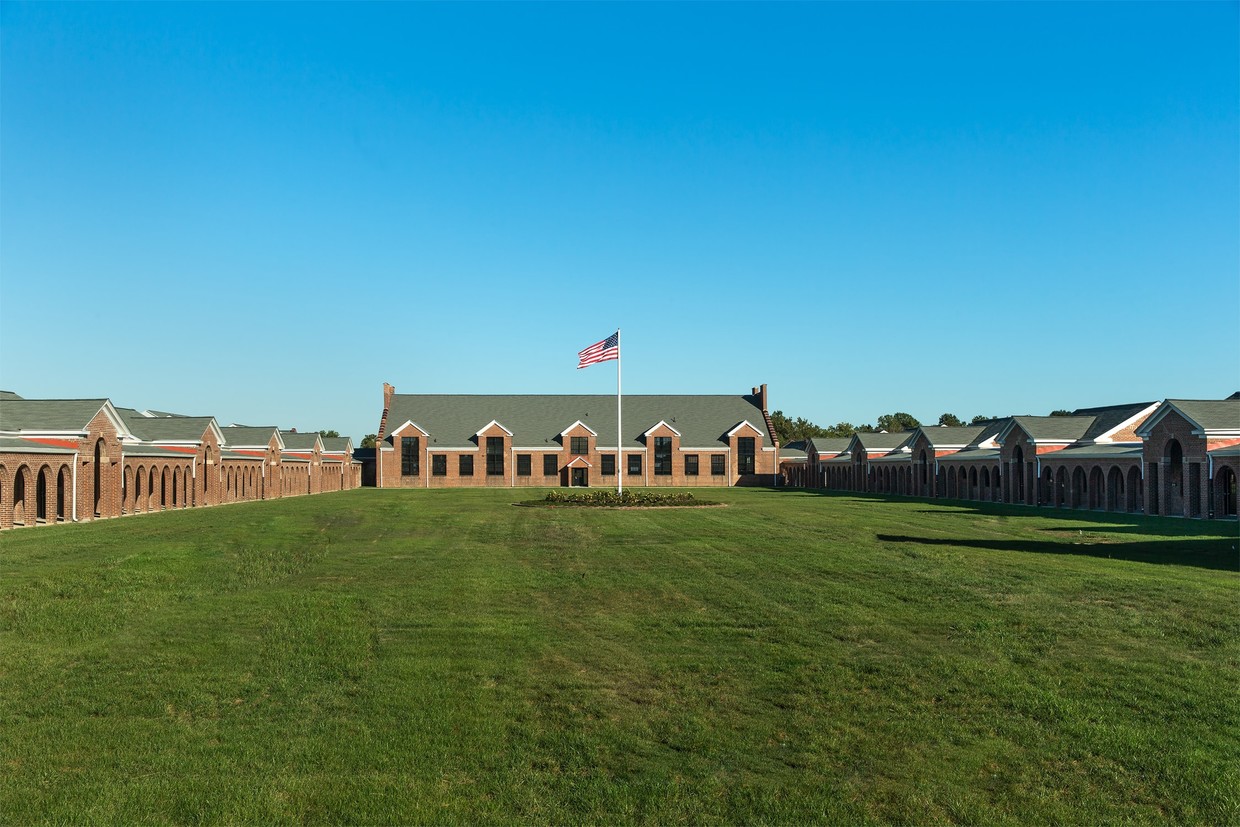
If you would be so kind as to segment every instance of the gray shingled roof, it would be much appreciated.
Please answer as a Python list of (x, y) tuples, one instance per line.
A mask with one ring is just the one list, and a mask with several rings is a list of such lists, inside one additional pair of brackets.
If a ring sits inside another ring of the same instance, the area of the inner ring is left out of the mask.
[(309, 451), (314, 449), (317, 439), (319, 439), (319, 434), (313, 431), (300, 433), (291, 431), (280, 431), (281, 438), (285, 446), (286, 450)]
[(0, 390), (0, 400), (22, 400), (21, 396), (12, 391), (4, 390)]
[(345, 452), (349, 450), (350, 439), (347, 437), (321, 437), (324, 452)]
[(808, 446), (812, 448), (817, 453), (821, 455), (826, 454), (838, 454), (844, 452), (848, 447), (851, 442), (851, 437), (815, 437), (807, 440)]
[(76, 449), (43, 444), (19, 438), (7, 437), (0, 437), (0, 452), (7, 453), (28, 453), (58, 455), (73, 454)]
[(914, 432), (907, 431), (892, 433), (858, 433), (853, 435), (867, 452), (896, 450), (910, 440)]
[(808, 440), (795, 440), (785, 445), (781, 445), (779, 452), (780, 460), (801, 460), (807, 457)]
[(1203, 429), (1208, 430), (1240, 430), (1240, 399), (1212, 400), (1189, 400), (1169, 399), (1168, 402)]
[(931, 446), (966, 446), (982, 435), (986, 428), (980, 424), (975, 426), (923, 426), (919, 429), (926, 437)]
[(1090, 416), (1016, 416), (1011, 420), (1021, 428), (1035, 441), (1062, 441), (1073, 442), (1081, 439), (1090, 429), (1097, 417)]
[(36, 400), (0, 399), (0, 430), (44, 432), (53, 431), (83, 431), (108, 400), (102, 398), (94, 399)]
[(225, 440), (225, 444), (230, 447), (259, 447), (266, 448), (273, 434), (278, 430), (276, 426), (243, 426), (234, 425), (220, 428)]
[[(609, 395), (426, 395), (394, 394), (387, 422), (389, 434), (410, 420), (430, 434), (432, 447), (469, 447), (475, 445), (474, 435), (494, 419), (513, 433), (513, 445), (519, 447), (541, 447), (556, 444), (558, 435), (578, 419), (598, 434), (600, 448), (616, 444), (616, 397)], [(765, 431), (764, 416), (753, 395), (631, 395), (623, 397), (624, 447), (642, 447), (641, 435), (662, 420), (681, 434), (682, 447), (723, 447), (726, 433), (744, 420), (759, 430), (762, 447), (774, 447)]]
[(140, 439), (147, 442), (170, 441), (182, 441), (193, 442), (200, 441), (213, 421), (213, 417), (146, 417), (136, 410), (129, 408), (117, 408), (128, 429)]
[(969, 448), (938, 458), (943, 462), (985, 462), (998, 461), (1000, 458), (1000, 452), (996, 449)]
[(1207, 452), (1209, 455), (1214, 457), (1235, 456), (1240, 456), (1240, 444), (1236, 444), (1213, 449)]
[(1146, 402), (1091, 408), (1082, 408), (1073, 412), (1073, 416), (1093, 416), (1094, 420), (1081, 438), (1085, 440), (1094, 440), (1125, 422), (1156, 403), (1152, 402)]
[(1053, 451), (1039, 455), (1039, 459), (1043, 461), (1061, 461), (1103, 459), (1141, 459), (1143, 450), (1141, 445), (1121, 445), (1099, 444), (1064, 449), (1057, 451)]
[(123, 455), (129, 457), (148, 457), (175, 458), (188, 461), (193, 459), (195, 454), (154, 445), (144, 444), (131, 444), (122, 445)]

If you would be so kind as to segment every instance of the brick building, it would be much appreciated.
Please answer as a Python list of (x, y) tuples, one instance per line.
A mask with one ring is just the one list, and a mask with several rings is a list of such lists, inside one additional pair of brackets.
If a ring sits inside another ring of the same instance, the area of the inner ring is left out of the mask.
[(766, 385), (754, 388), (748, 395), (632, 395), (623, 397), (623, 438), (617, 447), (617, 400), (611, 395), (397, 395), (393, 386), (385, 384), (376, 460), (376, 480), (378, 487), (430, 487), (615, 486), (619, 474), (626, 486), (687, 486), (778, 485), (778, 448), (768, 413)]

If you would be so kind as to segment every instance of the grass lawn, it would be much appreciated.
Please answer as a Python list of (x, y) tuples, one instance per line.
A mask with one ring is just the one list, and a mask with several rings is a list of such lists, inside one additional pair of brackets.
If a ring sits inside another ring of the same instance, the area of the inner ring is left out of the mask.
[(1240, 814), (1240, 612), (1236, 523), (1130, 518), (770, 490), (708, 491), (728, 508), (637, 511), (513, 508), (538, 491), (382, 491), (368, 490), (0, 534), (0, 821), (11, 823), (555, 822), (1238, 823)]

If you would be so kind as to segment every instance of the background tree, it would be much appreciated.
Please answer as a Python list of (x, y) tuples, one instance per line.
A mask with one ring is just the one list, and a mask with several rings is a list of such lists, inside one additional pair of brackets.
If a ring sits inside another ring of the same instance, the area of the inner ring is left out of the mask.
[(327, 438), (336, 438), (340, 437), (339, 431), (333, 430), (320, 430), (319, 432), (320, 436)]
[(1051, 412), (1049, 415), (1053, 417), (1060, 416), (1071, 416), (1073, 415), (1071, 411), (1063, 409), (1059, 409)]
[(891, 414), (885, 414), (879, 417), (876, 423), (877, 430), (892, 433), (914, 429), (920, 426), (920, 422), (910, 414), (903, 412), (896, 412)]
[(366, 448), (375, 448), (377, 441), (377, 434), (366, 434), (362, 439), (359, 447)]
[(975, 415), (970, 421), (969, 425), (977, 425), (992, 421), (999, 418), (983, 415)]
[(938, 420), (938, 425), (942, 426), (955, 427), (963, 426), (963, 421), (958, 417), (950, 413), (942, 413)]

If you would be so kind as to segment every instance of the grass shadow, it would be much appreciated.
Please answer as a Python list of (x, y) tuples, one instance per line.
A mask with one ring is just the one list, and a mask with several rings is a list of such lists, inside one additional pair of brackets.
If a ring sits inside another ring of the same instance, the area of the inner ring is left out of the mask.
[(996, 551), (1082, 556), (1166, 565), (1178, 565), (1230, 572), (1240, 571), (1240, 559), (1235, 541), (1227, 538), (1196, 538), (1173, 541), (1160, 540), (1111, 542), (1095, 536), (1084, 536), (1078, 541), (975, 539), (945, 539), (876, 533), (876, 539), (883, 542), (984, 549)]

